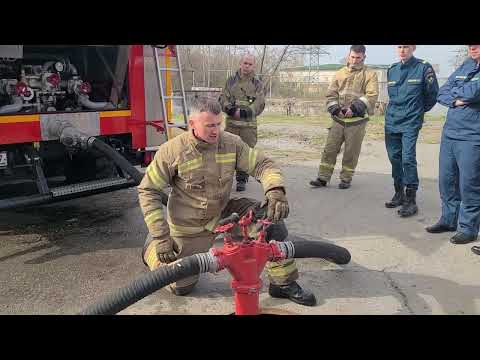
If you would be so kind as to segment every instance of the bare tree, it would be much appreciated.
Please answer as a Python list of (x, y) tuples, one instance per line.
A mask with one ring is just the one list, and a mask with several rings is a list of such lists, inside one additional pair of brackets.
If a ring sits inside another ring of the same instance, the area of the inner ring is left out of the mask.
[(233, 74), (238, 68), (242, 56), (247, 52), (255, 56), (259, 65), (257, 68), (260, 76), (270, 79), (280, 68), (295, 66), (303, 66), (308, 62), (314, 62), (318, 63), (320, 57), (328, 54), (327, 47), (320, 45), (290, 45), (286, 46), (278, 45), (187, 45), (181, 46), (184, 57), (184, 70), (188, 67), (188, 73), (195, 73), (195, 79), (202, 79), (202, 86), (223, 87), (227, 77)]

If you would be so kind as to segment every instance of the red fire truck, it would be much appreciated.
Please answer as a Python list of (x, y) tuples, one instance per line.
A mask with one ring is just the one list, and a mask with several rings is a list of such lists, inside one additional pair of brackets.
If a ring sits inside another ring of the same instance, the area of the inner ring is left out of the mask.
[[(171, 111), (171, 102), (165, 109), (164, 91), (168, 91), (168, 64), (176, 54), (176, 46), (118, 45), (0, 45), (0, 210), (61, 200), (134, 186), (140, 181), (132, 172), (133, 165), (147, 166), (159, 145), (166, 140), (165, 112)], [(167, 79), (167, 87), (161, 83)]]

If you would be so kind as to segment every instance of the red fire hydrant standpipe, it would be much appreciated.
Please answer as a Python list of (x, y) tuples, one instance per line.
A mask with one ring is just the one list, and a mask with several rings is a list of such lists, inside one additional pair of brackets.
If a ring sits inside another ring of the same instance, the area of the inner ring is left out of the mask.
[(256, 240), (250, 238), (248, 234), (248, 226), (252, 223), (253, 213), (251, 209), (248, 214), (242, 218), (238, 222), (242, 229), (243, 241), (234, 243), (230, 232), (236, 225), (235, 221), (217, 227), (215, 232), (224, 234), (224, 246), (221, 248), (213, 248), (212, 253), (217, 258), (218, 264), (218, 271), (225, 268), (229, 271), (233, 278), (231, 285), (234, 292), (234, 298), (236, 311), (236, 315), (258, 315), (260, 311), (259, 306), (259, 294), (262, 287), (262, 281), (260, 277), (267, 261), (276, 261), (284, 259), (285, 257), (278, 247), (275, 242), (267, 243), (265, 239), (266, 233), (266, 227), (272, 223), (267, 220), (258, 220), (258, 224), (262, 226), (258, 232)]
[[(236, 212), (227, 218), (222, 220), (216, 230), (224, 240), (224, 245), (220, 248), (211, 248), (208, 252), (191, 255), (160, 267), (155, 270), (144, 274), (126, 286), (117, 290), (98, 302), (81, 311), (81, 315), (109, 315), (117, 313), (154, 292), (168, 285), (187, 277), (209, 272), (215, 273), (227, 268), (233, 278), (231, 285), (235, 294), (236, 315), (256, 315), (260, 313), (259, 304), (259, 293), (262, 286), (260, 275), (267, 261), (274, 261), (293, 258), (322, 258), (337, 264), (347, 264), (351, 258), (349, 251), (342, 247), (321, 241), (298, 240), (294, 242), (290, 241), (279, 241), (271, 240), (266, 242), (266, 231), (271, 222), (266, 220), (258, 220), (256, 225), (258, 230), (256, 239), (250, 238), (248, 234), (248, 227), (253, 223), (253, 214), (251, 210), (247, 215), (240, 219)], [(230, 231), (238, 224), (242, 230), (242, 241), (234, 242)]]

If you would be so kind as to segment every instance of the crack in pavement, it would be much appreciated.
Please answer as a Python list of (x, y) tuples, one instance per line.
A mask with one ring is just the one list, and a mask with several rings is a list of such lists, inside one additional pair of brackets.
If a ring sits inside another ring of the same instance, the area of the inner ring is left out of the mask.
[(409, 314), (416, 314), (410, 306), (409, 301), (407, 295), (403, 292), (399, 286), (386, 270), (390, 270), (395, 268), (401, 264), (397, 264), (395, 265), (386, 267), (381, 270), (363, 269), (324, 269), (321, 271), (342, 272), (372, 272), (381, 273), (387, 280), (390, 286), (400, 295), (401, 301), (401, 305), (408, 310)]
[(407, 295), (403, 292), (399, 286), (395, 281), (389, 274), (386, 270), (391, 270), (399, 266), (401, 264), (397, 264), (395, 265), (386, 267), (381, 270), (376, 272), (380, 272), (385, 276), (389, 283), (392, 288), (401, 296), (402, 302), (402, 306), (406, 308), (409, 312), (410, 314), (414, 314), (413, 310), (410, 306)]
[(410, 314), (414, 314), (414, 312), (411, 308), (409, 304), (407, 295), (402, 291), (391, 276), (389, 276), (388, 272), (381, 271), (382, 275), (383, 273), (390, 285), (401, 297), (402, 301), (402, 306), (406, 308), (409, 312)]

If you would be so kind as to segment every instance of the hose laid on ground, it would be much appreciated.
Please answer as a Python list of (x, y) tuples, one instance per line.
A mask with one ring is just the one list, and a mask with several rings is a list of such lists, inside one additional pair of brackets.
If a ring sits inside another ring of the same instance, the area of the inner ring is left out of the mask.
[[(80, 315), (108, 315), (115, 314), (163, 287), (187, 277), (203, 273), (210, 272), (214, 273), (218, 271), (218, 263), (217, 259), (212, 252), (207, 252), (186, 257), (168, 265), (164, 265), (153, 271), (143, 275), (125, 287), (121, 288), (101, 301), (92, 305), (80, 313)], [(285, 258), (321, 258), (328, 259), (338, 264), (347, 264), (350, 260), (350, 254), (347, 249), (335, 245), (322, 242), (304, 240), (295, 243), (290, 241), (280, 242), (276, 242)]]
[(187, 277), (204, 273), (208, 271), (215, 272), (217, 264), (214, 257), (210, 252), (192, 255), (181, 259), (176, 262), (164, 265), (153, 271), (147, 273), (135, 280), (130, 284), (114, 292), (101, 301), (92, 305), (80, 313), (80, 315), (108, 315), (115, 314), (163, 287)]
[(296, 258), (322, 258), (326, 260), (330, 261), (336, 264), (343, 265), (349, 263), (351, 259), (351, 255), (348, 250), (342, 247), (330, 243), (318, 241), (312, 241), (304, 240), (302, 241), (296, 241), (294, 244), (295, 253), (294, 256)]

